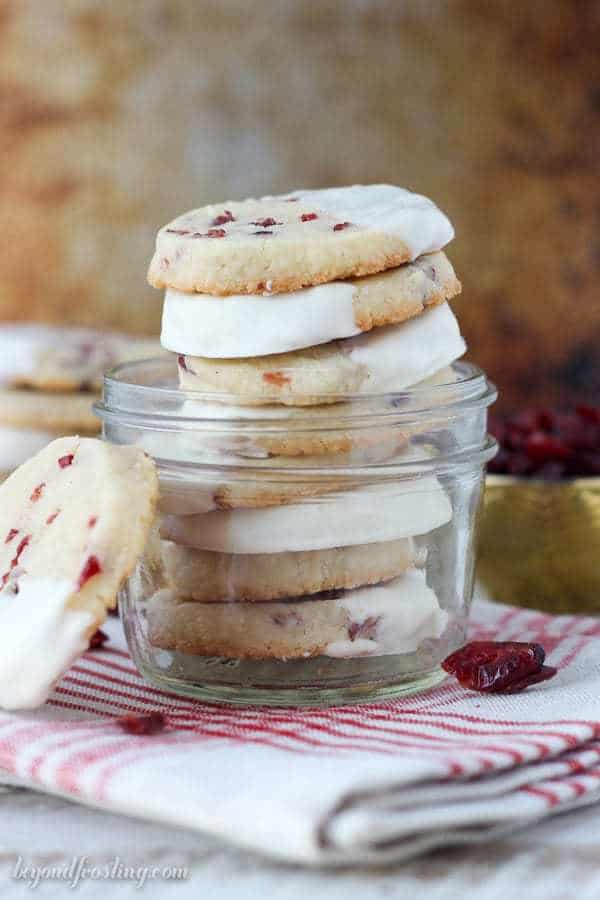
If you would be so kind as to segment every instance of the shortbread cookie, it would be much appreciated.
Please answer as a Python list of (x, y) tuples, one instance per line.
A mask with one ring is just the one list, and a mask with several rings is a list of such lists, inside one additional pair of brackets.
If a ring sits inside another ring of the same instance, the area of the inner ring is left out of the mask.
[(74, 328), (32, 324), (5, 324), (0, 327), (0, 382), (15, 387), (25, 387), (43, 391), (101, 391), (104, 372), (118, 364), (157, 355), (162, 351), (156, 340), (85, 328)]
[(189, 654), (234, 658), (273, 658), (282, 659), (305, 658), (322, 655), (345, 658), (410, 653), (414, 652), (424, 640), (440, 638), (447, 624), (447, 614), (440, 607), (435, 594), (426, 584), (424, 572), (414, 569), (386, 584), (349, 591), (329, 592), (300, 600), (266, 603), (214, 603), (178, 602), (169, 590), (159, 591), (147, 604), (149, 639), (154, 646)]
[[(279, 404), (243, 405), (214, 401), (215, 394), (210, 392), (182, 391), (181, 416), (205, 423), (204, 427), (193, 429), (175, 436), (161, 431), (140, 433), (139, 438), (147, 452), (155, 456), (194, 462), (218, 463), (220, 459), (230, 465), (238, 459), (248, 465), (271, 458), (269, 465), (288, 465), (282, 458), (289, 458), (289, 465), (314, 465), (320, 468), (327, 465), (358, 466), (387, 460), (404, 451), (410, 434), (423, 430), (413, 426), (409, 429), (388, 414), (394, 410), (401, 411), (408, 400), (393, 394), (378, 398), (376, 407), (368, 395), (332, 405), (294, 406)], [(435, 398), (422, 401), (439, 403), (442, 399), (441, 386), (454, 384), (459, 376), (452, 367), (445, 367), (426, 380), (411, 386), (411, 390), (436, 387)], [(111, 426), (111, 439), (120, 442), (117, 426)], [(121, 442), (130, 442), (131, 430), (126, 431)], [(373, 416), (380, 414), (388, 415), (374, 423)]]
[(294, 291), (304, 287), (383, 271), (444, 247), (454, 236), (453, 228), (444, 214), (427, 198), (391, 185), (369, 185), (296, 192), (286, 195), (207, 206), (183, 214), (158, 232), (155, 252), (149, 268), (148, 279), (154, 287), (222, 295)]
[(0, 706), (9, 709), (33, 707), (43, 703), (53, 684), (77, 656), (87, 648), (90, 635), (103, 623), (107, 609), (115, 606), (117, 591), (133, 569), (144, 547), (154, 515), (158, 486), (154, 463), (136, 447), (116, 447), (94, 439), (71, 437), (55, 440), (11, 475), (0, 488)]
[[(171, 452), (175, 452), (178, 459), (201, 459), (208, 462), (226, 458), (230, 462), (235, 458), (252, 461), (276, 457), (303, 457), (303, 464), (309, 465), (310, 457), (340, 456), (338, 463), (344, 466), (344, 456), (349, 463), (356, 465), (384, 460), (395, 454), (406, 442), (405, 434), (387, 424), (358, 426), (355, 416), (367, 413), (352, 402), (306, 407), (287, 406), (283, 404), (259, 404), (242, 406), (231, 403), (189, 399), (196, 396), (215, 397), (209, 392), (202, 395), (196, 391), (182, 392), (181, 416), (194, 419), (215, 421), (212, 429), (191, 430), (170, 444)], [(158, 434), (150, 439), (150, 443), (158, 448), (165, 445), (164, 435)], [(250, 418), (261, 420), (255, 428)], [(154, 455), (155, 450), (149, 447), (149, 451)], [(388, 403), (391, 410), (393, 400)]]
[(167, 584), (174, 593), (189, 600), (205, 602), (244, 601), (261, 602), (337, 589), (346, 589), (387, 581), (397, 576), (424, 559), (410, 538), (396, 541), (352, 547), (339, 547), (326, 550), (271, 554), (226, 554), (187, 548), (168, 541), (161, 541), (160, 552), (164, 574)]
[(440, 252), (420, 257), (414, 262), (374, 275), (342, 282), (334, 282), (284, 294), (253, 296), (212, 297), (205, 294), (188, 294), (170, 289), (166, 291), (163, 311), (161, 343), (167, 349), (177, 353), (210, 358), (242, 358), (283, 353), (358, 335), (375, 327), (403, 322), (460, 293), (460, 284), (447, 257)]
[(383, 542), (425, 534), (449, 521), (453, 515), (449, 498), (435, 477), (423, 476), (332, 494), (298, 503), (257, 509), (249, 508), (211, 512), (205, 514), (166, 516), (161, 525), (161, 536), (183, 546), (226, 553), (242, 553), (255, 554), (305, 551)]
[(185, 390), (215, 391), (234, 396), (239, 404), (255, 405), (279, 403), (298, 406), (331, 403), (344, 397), (361, 394), (401, 391), (427, 378), (462, 356), (466, 349), (457, 321), (448, 305), (444, 303), (407, 322), (397, 325), (386, 326), (360, 336), (288, 353), (241, 360), (210, 360), (205, 358), (185, 356), (180, 359), (180, 384)]
[(93, 397), (84, 393), (43, 393), (35, 391), (0, 388), (0, 425), (5, 426), (51, 432), (55, 435), (75, 432), (90, 435), (98, 433), (100, 429), (100, 421), (92, 409)]
[(160, 508), (162, 512), (183, 515), (209, 512), (213, 510), (271, 506), (297, 502), (303, 499), (359, 487), (364, 467), (401, 456), (403, 463), (407, 461), (407, 439), (401, 432), (390, 429), (388, 435), (381, 434), (379, 441), (367, 442), (343, 453), (326, 455), (277, 456), (262, 452), (263, 458), (256, 458), (261, 448), (248, 446), (232, 446), (206, 446), (199, 437), (181, 433), (165, 447), (159, 435), (143, 436), (139, 444), (154, 457), (195, 464), (193, 469), (168, 467), (161, 473), (161, 493)]

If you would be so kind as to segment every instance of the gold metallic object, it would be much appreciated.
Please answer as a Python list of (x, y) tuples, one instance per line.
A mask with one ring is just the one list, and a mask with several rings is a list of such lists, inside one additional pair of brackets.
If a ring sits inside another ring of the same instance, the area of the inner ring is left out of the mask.
[(541, 609), (556, 613), (579, 612), (600, 614), (600, 478), (583, 478), (565, 482), (553, 482), (499, 475), (491, 475), (487, 478), (480, 529), (477, 573), (480, 580), (493, 598), (502, 602)]

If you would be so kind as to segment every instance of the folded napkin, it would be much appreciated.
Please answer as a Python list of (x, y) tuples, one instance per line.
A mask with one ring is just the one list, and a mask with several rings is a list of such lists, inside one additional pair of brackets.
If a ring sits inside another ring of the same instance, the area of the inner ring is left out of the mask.
[[(517, 695), (484, 695), (466, 691), (453, 680), (421, 696), (354, 707), (287, 709), (241, 708), (204, 704), (163, 693), (144, 684), (125, 649), (119, 620), (109, 622), (110, 643), (86, 654), (65, 676), (44, 708), (34, 713), (0, 713), (0, 781), (65, 796), (103, 809), (207, 832), (275, 857), (310, 864), (378, 863), (405, 858), (444, 845), (478, 843), (502, 836), (547, 817), (600, 799), (600, 619), (545, 615), (479, 600), (473, 609), (472, 638), (534, 640), (546, 646), (549, 663), (560, 668), (557, 677)], [(160, 709), (168, 716), (167, 729), (148, 737), (123, 733), (114, 717)]]

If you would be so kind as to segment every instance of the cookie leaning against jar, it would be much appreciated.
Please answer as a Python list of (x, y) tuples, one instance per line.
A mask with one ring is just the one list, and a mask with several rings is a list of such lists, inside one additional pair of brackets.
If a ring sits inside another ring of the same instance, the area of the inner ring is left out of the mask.
[(138, 448), (113, 446), (92, 438), (68, 437), (55, 440), (15, 471), (0, 487), (0, 707), (8, 709), (30, 708), (43, 704), (54, 684), (74, 660), (87, 649), (90, 638), (116, 603), (117, 591), (133, 569), (145, 545), (153, 521), (158, 492), (155, 464)]

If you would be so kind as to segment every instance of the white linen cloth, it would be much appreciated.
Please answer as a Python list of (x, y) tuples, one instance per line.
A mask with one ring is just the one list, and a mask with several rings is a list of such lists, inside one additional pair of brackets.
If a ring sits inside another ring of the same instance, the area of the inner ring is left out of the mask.
[[(256, 709), (209, 705), (168, 695), (144, 684), (125, 649), (119, 620), (109, 622), (110, 642), (102, 649), (88, 652), (65, 676), (44, 708), (32, 713), (0, 713), (0, 781), (60, 795), (110, 811), (200, 830), (272, 856), (308, 864), (370, 864), (410, 857), (434, 847), (481, 842), (506, 835), (556, 813), (600, 800), (600, 620), (571, 616), (556, 617), (481, 601), (473, 607), (472, 638), (537, 640), (547, 648), (549, 664), (559, 666), (556, 678), (515, 695), (483, 695), (464, 690), (453, 679), (421, 696), (367, 705), (324, 709)], [(161, 709), (169, 719), (167, 729), (149, 737), (125, 734), (114, 721), (116, 716)]]

